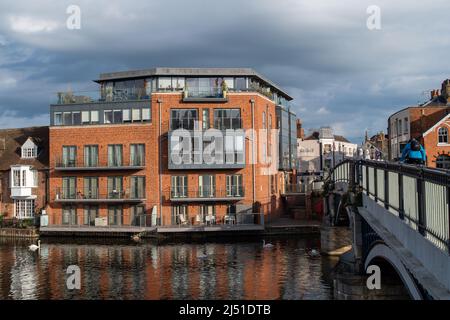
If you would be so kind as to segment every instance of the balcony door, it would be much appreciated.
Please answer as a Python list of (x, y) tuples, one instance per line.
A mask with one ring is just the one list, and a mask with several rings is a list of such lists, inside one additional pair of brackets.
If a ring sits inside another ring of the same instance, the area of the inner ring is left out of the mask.
[(85, 166), (88, 167), (94, 167), (98, 166), (98, 146), (96, 145), (89, 145), (84, 147), (84, 158)]
[(171, 180), (172, 186), (171, 185), (172, 197), (174, 198), (183, 198), (188, 196), (187, 187), (188, 186), (187, 181), (187, 176), (172, 176), (172, 182)]
[(213, 175), (202, 175), (200, 176), (199, 177), (199, 197), (214, 197), (215, 195), (215, 176)]
[(143, 176), (132, 176), (130, 179), (131, 188), (130, 192), (131, 191), (130, 197), (133, 199), (144, 199), (145, 197), (145, 177)]
[(123, 224), (123, 210), (122, 206), (108, 206), (108, 225), (115, 226), (122, 226)]
[(64, 206), (62, 210), (62, 224), (65, 225), (77, 225), (77, 221), (76, 208), (72, 206)]
[(62, 161), (63, 168), (64, 167), (75, 167), (76, 165), (76, 146), (63, 146)]
[(116, 176), (112, 177), (108, 177), (108, 198), (113, 199), (121, 199), (123, 196), (123, 177), (119, 176)]
[(226, 178), (226, 193), (227, 197), (242, 197), (243, 195), (243, 186), (242, 175), (227, 175)]
[(85, 177), (84, 180), (84, 198), (87, 199), (98, 199), (98, 178), (96, 177)]
[(84, 224), (87, 225), (91, 226), (95, 226), (95, 219), (99, 217), (99, 213), (98, 206), (85, 206), (84, 209)]
[(123, 149), (122, 145), (117, 144), (119, 145), (108, 145), (108, 166), (113, 167), (119, 167), (123, 165), (122, 160), (122, 153)]
[(64, 177), (62, 182), (63, 182), (62, 198), (65, 199), (75, 199), (77, 191), (76, 190), (76, 177)]

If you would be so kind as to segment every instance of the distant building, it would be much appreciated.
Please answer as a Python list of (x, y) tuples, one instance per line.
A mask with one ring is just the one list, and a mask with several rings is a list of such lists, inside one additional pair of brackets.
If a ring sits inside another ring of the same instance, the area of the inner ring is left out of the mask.
[(350, 158), (355, 158), (358, 154), (358, 144), (352, 143), (342, 136), (334, 135), (332, 129), (328, 127), (324, 127), (314, 131), (306, 137), (297, 139), (297, 145), (299, 168), (299, 175), (312, 177), (320, 175), (328, 169), (333, 167), (344, 160)]
[(396, 161), (400, 159), (403, 149), (411, 138), (415, 138), (424, 146), (427, 156), (427, 166), (439, 168), (450, 169), (450, 146), (448, 138), (448, 132), (450, 125), (449, 117), (450, 109), (450, 80), (448, 79), (443, 82), (441, 91), (437, 90), (431, 91), (430, 100), (422, 105), (407, 107), (391, 115), (388, 120), (389, 152), (389, 160)]
[(362, 155), (361, 155), (364, 159), (377, 160), (388, 160), (388, 156), (389, 136), (382, 131), (369, 138), (366, 132), (366, 134), (364, 143), (362, 145)]
[(32, 218), (43, 209), (45, 208), (47, 204), (48, 164), (49, 155), (48, 150), (48, 141), (49, 131), (48, 127), (32, 127), (26, 128), (0, 130), (0, 214), (7, 218), (27, 219)]

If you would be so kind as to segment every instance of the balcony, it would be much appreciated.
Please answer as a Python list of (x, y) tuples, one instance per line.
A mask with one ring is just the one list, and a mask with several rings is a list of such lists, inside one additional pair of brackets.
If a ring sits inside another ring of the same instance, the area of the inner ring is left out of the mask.
[(227, 102), (228, 100), (227, 95), (227, 91), (222, 89), (221, 87), (196, 87), (192, 88), (186, 88), (183, 92), (183, 102)]
[(120, 102), (133, 101), (140, 101), (147, 100), (151, 99), (150, 95), (146, 93), (144, 88), (129, 88), (127, 89), (106, 89), (94, 91), (76, 91), (58, 92), (56, 96), (56, 101), (52, 104), (57, 105), (83, 104), (100, 103)]
[(136, 171), (144, 169), (146, 165), (123, 165), (111, 166), (107, 164), (101, 164), (97, 163), (91, 164), (85, 164), (84, 162), (80, 162), (76, 160), (65, 160), (65, 161), (57, 159), (56, 161), (55, 170), (60, 171), (119, 171)]
[[(177, 130), (168, 132), (168, 170), (199, 170), (230, 169), (241, 169), (245, 168), (245, 132), (241, 129), (235, 130), (216, 130), (215, 134), (208, 131), (184, 131), (182, 132)], [(209, 142), (214, 138), (215, 144), (214, 152), (208, 153), (203, 150), (203, 145)], [(197, 140), (187, 146), (184, 145), (185, 139), (189, 140), (189, 138)], [(191, 150), (182, 149), (189, 146)], [(221, 144), (217, 139), (222, 139)], [(216, 149), (219, 147), (223, 148), (220, 150)]]
[(143, 194), (139, 195), (129, 191), (130, 190), (113, 190), (109, 192), (105, 193), (99, 193), (97, 189), (87, 190), (75, 190), (63, 189), (57, 188), (55, 192), (55, 202), (64, 203), (118, 203), (116, 204), (125, 203), (139, 203), (145, 201), (145, 195)]
[(186, 187), (175, 187), (171, 188), (170, 193), (170, 200), (173, 202), (200, 202), (237, 201), (242, 200), (245, 196), (244, 187), (241, 185), (237, 186), (232, 186), (228, 188), (224, 189), (218, 189), (214, 188), (206, 187), (194, 189), (189, 189)]

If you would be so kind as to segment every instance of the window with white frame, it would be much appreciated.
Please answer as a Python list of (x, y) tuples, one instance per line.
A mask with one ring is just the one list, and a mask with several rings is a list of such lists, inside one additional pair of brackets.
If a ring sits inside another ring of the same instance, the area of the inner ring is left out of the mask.
[(36, 170), (31, 170), (30, 166), (18, 166), (16, 167), (12, 167), (11, 170), (11, 187), (35, 187), (37, 186), (38, 178), (38, 171)]
[(21, 149), (21, 157), (26, 159), (35, 158), (37, 157), (38, 149), (34, 142), (33, 142), (30, 137), (22, 146)]
[(35, 203), (34, 199), (28, 199), (20, 200), (16, 199), (15, 201), (14, 199), (14, 216), (19, 219), (34, 218)]
[(444, 127), (442, 127), (438, 129), (438, 143), (448, 143), (448, 129)]

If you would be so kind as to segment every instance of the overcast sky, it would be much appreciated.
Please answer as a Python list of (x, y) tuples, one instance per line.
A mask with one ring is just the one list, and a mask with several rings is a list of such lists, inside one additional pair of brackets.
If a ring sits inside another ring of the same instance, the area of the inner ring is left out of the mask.
[[(58, 90), (96, 90), (92, 81), (102, 72), (155, 67), (251, 67), (281, 86), (293, 97), (295, 110), (307, 129), (328, 125), (355, 142), (360, 143), (366, 129), (372, 134), (387, 127), (387, 117), (398, 109), (425, 101), (429, 96), (423, 92), (440, 87), (441, 82), (449, 77), (450, 25), (448, 18), (450, 4), (448, 0), (424, 1), (406, 1), (350, 0), (346, 1), (324, 0), (228, 0), (224, 1), (204, 0), (178, 0), (122, 1), (106, 0), (84, 1), (40, 1), (0, 0), (0, 128), (49, 124), (48, 108)], [(66, 9), (73, 3), (81, 8), (81, 30), (68, 30)], [(370, 5), (377, 5), (381, 10), (381, 30), (368, 30), (366, 23), (369, 14), (365, 11)]]

